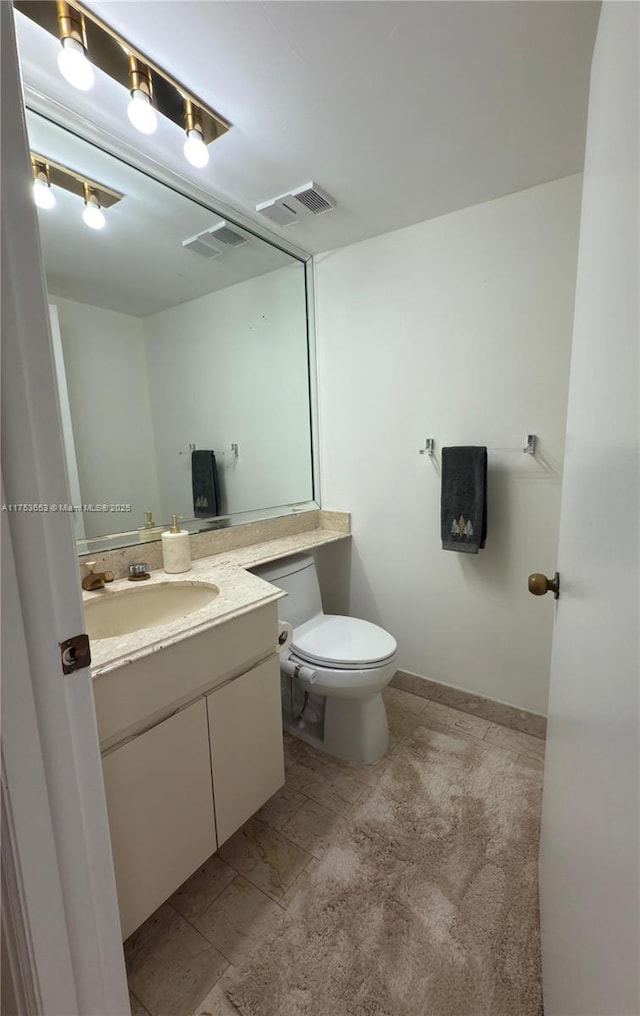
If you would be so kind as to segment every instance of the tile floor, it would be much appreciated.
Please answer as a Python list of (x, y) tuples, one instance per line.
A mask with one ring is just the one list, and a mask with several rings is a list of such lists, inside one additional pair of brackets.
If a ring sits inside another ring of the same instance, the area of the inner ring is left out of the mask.
[[(251, 819), (125, 942), (125, 952), (133, 1016), (239, 1016), (224, 994), (225, 972), (245, 958), (269, 930), (287, 920), (287, 907), (305, 884), (333, 837), (349, 822), (354, 806), (385, 771), (386, 759), (368, 768), (337, 761), (285, 734), (286, 785)], [(543, 766), (545, 741), (391, 687), (384, 692), (391, 736), (389, 754), (420, 725), (440, 731), (454, 730), (458, 736), (480, 739), (487, 751), (503, 753), (537, 769)]]

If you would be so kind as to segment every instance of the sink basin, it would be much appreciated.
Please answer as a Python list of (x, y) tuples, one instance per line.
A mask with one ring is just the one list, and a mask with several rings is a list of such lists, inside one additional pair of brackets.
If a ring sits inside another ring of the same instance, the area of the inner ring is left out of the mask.
[(214, 584), (191, 585), (175, 583), (166, 583), (140, 588), (133, 588), (115, 592), (106, 591), (96, 598), (84, 603), (86, 626), (90, 639), (111, 638), (170, 623), (199, 610), (214, 600), (220, 591)]

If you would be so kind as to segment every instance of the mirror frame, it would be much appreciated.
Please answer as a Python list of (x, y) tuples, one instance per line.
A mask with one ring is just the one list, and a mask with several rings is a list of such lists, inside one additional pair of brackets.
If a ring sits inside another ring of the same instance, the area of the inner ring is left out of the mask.
[[(313, 500), (296, 504), (260, 508), (252, 511), (207, 520), (199, 519), (186, 520), (180, 524), (191, 533), (206, 532), (315, 510), (321, 507), (319, 461), (316, 320), (313, 255), (266, 229), (223, 201), (179, 174), (175, 173), (115, 135), (98, 128), (84, 117), (23, 83), (24, 107), (70, 133), (199, 205), (203, 208), (237, 225), (259, 239), (270, 244), (303, 264), (304, 274), (307, 329), (307, 355)], [(139, 545), (138, 531), (113, 534), (77, 542), (78, 554), (83, 555)]]

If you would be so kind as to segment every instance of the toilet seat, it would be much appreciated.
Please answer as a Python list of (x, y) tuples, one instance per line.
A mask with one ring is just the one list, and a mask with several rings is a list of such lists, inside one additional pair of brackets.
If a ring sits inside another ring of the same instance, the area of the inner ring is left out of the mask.
[(397, 642), (387, 631), (376, 625), (361, 619), (335, 615), (320, 615), (294, 629), (291, 648), (297, 657), (312, 665), (343, 670), (364, 670), (382, 667), (396, 655)]

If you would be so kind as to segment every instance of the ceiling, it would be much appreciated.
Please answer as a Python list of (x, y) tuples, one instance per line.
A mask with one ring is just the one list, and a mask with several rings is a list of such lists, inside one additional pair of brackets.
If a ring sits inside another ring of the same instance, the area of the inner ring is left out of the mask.
[(80, 93), (67, 85), (55, 68), (56, 40), (39, 37), (17, 17), (24, 81), (138, 148), (260, 223), (254, 205), (313, 180), (337, 200), (337, 210), (290, 227), (268, 227), (311, 253), (324, 251), (582, 170), (590, 64), (599, 13), (599, 2), (522, 0), (499, 2), (360, 0), (269, 2), (93, 0), (86, 5), (233, 123), (233, 128), (212, 146), (210, 163), (204, 171), (193, 170), (183, 159), (181, 129), (166, 121), (151, 138), (143, 138), (127, 123), (125, 90), (101, 75), (91, 93)]

